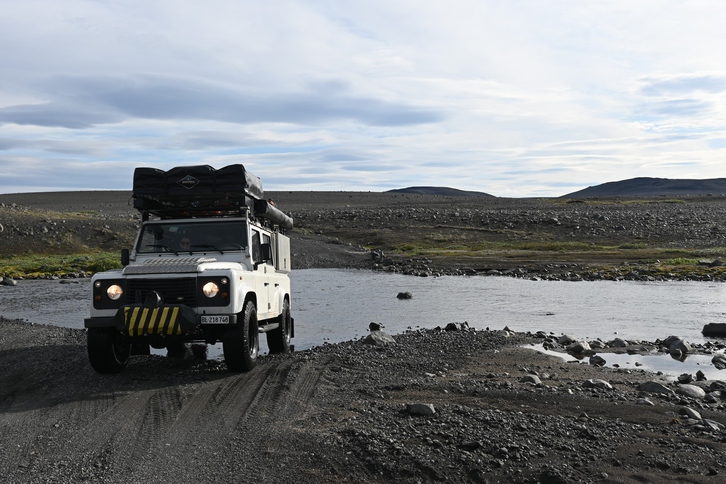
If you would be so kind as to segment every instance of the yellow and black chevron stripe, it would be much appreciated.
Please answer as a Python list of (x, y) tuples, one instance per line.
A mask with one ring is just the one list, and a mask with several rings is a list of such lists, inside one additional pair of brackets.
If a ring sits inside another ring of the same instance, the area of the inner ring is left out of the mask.
[(160, 334), (172, 336), (182, 334), (182, 324), (180, 310), (180, 306), (161, 307), (153, 308), (134, 306), (123, 307), (124, 315), (125, 327), (129, 336), (155, 335)]

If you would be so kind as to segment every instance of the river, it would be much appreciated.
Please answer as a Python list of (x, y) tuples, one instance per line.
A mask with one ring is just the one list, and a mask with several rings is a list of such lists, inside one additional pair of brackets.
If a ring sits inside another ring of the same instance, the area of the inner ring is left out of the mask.
[[(616, 338), (651, 341), (677, 335), (692, 343), (706, 342), (700, 332), (705, 324), (723, 322), (726, 314), (726, 285), (721, 283), (600, 281), (594, 282), (535, 281), (504, 277), (417, 277), (361, 271), (325, 269), (292, 271), (292, 312), (295, 319), (295, 348), (300, 350), (326, 343), (340, 342), (365, 336), (370, 322), (382, 323), (386, 332), (397, 334), (409, 329), (442, 327), (451, 322), (467, 322), (474, 328), (502, 329), (506, 326), (515, 331), (545, 331), (557, 334), (566, 333), (578, 338), (610, 340)], [(62, 284), (57, 281), (21, 281), (14, 287), (0, 287), (0, 315), (7, 318), (78, 328), (82, 328), (89, 311), (90, 280), (80, 280), (70, 284)], [(686, 364), (661, 357), (655, 359), (623, 355), (608, 357), (626, 367), (637, 363), (645, 368), (675, 373), (709, 369), (710, 357), (690, 357)], [(414, 296), (407, 300), (396, 299), (399, 292), (409, 292)], [(726, 371), (719, 377), (726, 378)]]

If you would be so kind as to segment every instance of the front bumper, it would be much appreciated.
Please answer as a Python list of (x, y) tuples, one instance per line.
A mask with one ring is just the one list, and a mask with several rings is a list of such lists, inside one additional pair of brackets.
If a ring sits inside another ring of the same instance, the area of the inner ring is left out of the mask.
[[(108, 328), (113, 327), (131, 337), (159, 335), (172, 336), (185, 334), (198, 329), (201, 325), (201, 315), (197, 315), (192, 308), (182, 305), (161, 305), (157, 307), (149, 307), (142, 305), (128, 305), (119, 309), (114, 317), (84, 318), (84, 327), (89, 328)], [(236, 315), (230, 315), (230, 324), (236, 324)]]

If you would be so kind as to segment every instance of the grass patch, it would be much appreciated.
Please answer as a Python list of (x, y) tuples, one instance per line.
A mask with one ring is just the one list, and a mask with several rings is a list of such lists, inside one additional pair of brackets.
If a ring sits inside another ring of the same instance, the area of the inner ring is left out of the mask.
[(99, 253), (61, 255), (41, 255), (35, 254), (4, 256), (0, 256), (0, 276), (15, 278), (31, 278), (60, 277), (81, 272), (89, 274), (122, 267), (118, 253), (103, 252)]

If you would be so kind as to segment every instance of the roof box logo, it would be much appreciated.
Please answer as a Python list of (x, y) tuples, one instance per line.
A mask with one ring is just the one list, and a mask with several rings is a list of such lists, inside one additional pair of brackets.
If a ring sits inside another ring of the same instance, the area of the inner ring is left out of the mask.
[(187, 189), (191, 189), (201, 182), (196, 178), (190, 175), (188, 175), (178, 181), (178, 183), (182, 186)]

